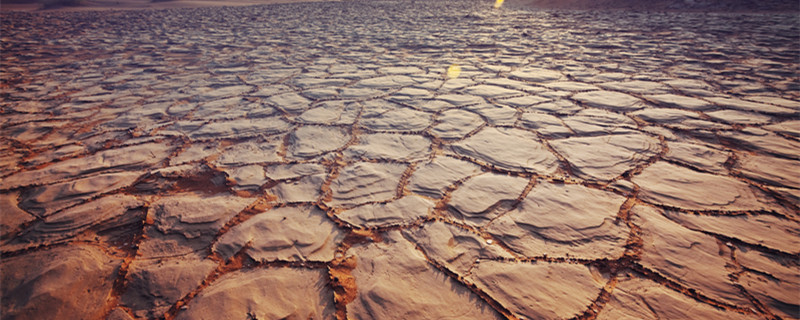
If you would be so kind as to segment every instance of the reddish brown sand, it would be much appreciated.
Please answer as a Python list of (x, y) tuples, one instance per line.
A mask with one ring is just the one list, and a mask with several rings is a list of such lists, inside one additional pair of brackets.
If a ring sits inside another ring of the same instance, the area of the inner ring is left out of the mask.
[[(800, 11), (800, 1), (794, 0), (653, 0), (646, 1), (639, 0), (507, 0), (503, 5), (511, 7), (525, 7), (538, 9), (583, 10), (644, 10), (667, 11), (700, 11), (723, 12), (775, 12)], [(83, 0), (80, 6), (57, 6), (49, 8), (44, 8), (36, 1), (23, 1), (5, 1), (0, 6), (0, 10), (7, 11), (67, 11), (151, 9), (188, 8), (224, 6), (244, 6), (264, 4), (330, 1), (336, 2), (340, 0), (232, 0), (228, 1), (212, 0), (181, 0), (161, 1), (139, 0)]]
[(496, 10), (492, 0), (385, 0), (302, 3), (209, 8), (230, 2), (89, 2), (85, 7), (2, 13), (0, 93), (0, 307), (3, 319), (81, 319), (104, 320), (161, 319), (565, 319), (588, 320), (647, 319), (800, 319), (800, 88), (798, 50), (800, 23), (796, 14), (724, 14), (575, 10), (522, 10), (511, 0)]
[(161, 1), (139, 0), (83, 0), (79, 6), (56, 6), (44, 8), (41, 3), (34, 1), (24, 1), (28, 3), (3, 2), (0, 6), (0, 10), (5, 11), (27, 11), (31, 12), (40, 11), (48, 12), (59, 11), (80, 11), (103, 10), (121, 10), (154, 9), (193, 8), (229, 6), (245, 6), (286, 3), (307, 2), (317, 2), (322, 1), (329, 2), (337, 0), (234, 0), (230, 1), (208, 0), (183, 0)]
[[(629, 10), (682, 11), (740, 12), (777, 12), (800, 11), (800, 1), (794, 0), (517, 0), (521, 6), (527, 6), (535, 8), (550, 9), (608, 10)], [(513, 4), (513, 0), (507, 2)]]

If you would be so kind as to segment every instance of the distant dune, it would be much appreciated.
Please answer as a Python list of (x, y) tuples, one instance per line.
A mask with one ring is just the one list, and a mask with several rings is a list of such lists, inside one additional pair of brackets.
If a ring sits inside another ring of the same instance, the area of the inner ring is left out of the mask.
[(668, 11), (701, 11), (724, 12), (782, 12), (791, 11), (800, 12), (800, 1), (796, 0), (516, 0), (518, 4), (535, 8), (552, 9), (608, 10), (645, 10)]

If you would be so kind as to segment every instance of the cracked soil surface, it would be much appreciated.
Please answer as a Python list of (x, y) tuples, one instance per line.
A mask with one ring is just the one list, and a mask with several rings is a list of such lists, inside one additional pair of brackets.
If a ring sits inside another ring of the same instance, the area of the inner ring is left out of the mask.
[(799, 319), (800, 311), (800, 24), (796, 14), (737, 14), (540, 11), (492, 7), (491, 2), (443, 1), (364, 1), (164, 10), (2, 13), (0, 92), (0, 237), (3, 319)]

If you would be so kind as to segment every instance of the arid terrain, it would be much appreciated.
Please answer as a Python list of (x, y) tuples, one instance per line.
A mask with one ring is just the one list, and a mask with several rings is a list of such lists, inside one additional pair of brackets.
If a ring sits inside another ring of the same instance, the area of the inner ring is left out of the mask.
[(216, 0), (12, 0), (8, 1), (3, 1), (0, 5), (0, 11), (44, 12), (42, 13), (55, 12), (60, 12), (126, 10), (151, 10), (190, 8), (227, 7), (234, 7), (273, 4), (324, 1), (331, 2), (327, 0), (232, 0), (228, 1)]
[(106, 10), (2, 12), (0, 87), (0, 316), (5, 319), (800, 319), (800, 24), (797, 13), (744, 14), (738, 13), (600, 11), (538, 11), (473, 0), (411, 1), (386, 0), (110, 11)]
[(775, 12), (800, 12), (800, 1), (792, 0), (509, 0), (509, 4), (514, 4), (541, 9), (597, 10), (626, 10), (649, 11), (698, 12), (729, 12), (752, 13)]
[[(800, 2), (795, 0), (640, 0), (509, 0), (501, 2), (507, 7), (552, 10), (623, 10), (669, 12), (728, 12), (751, 13), (782, 13), (791, 12), (800, 13)], [(335, 2), (341, 1), (350, 2), (355, 0), (4, 0), (0, 6), (0, 10), (9, 11), (81, 11), (114, 10), (161, 9), (232, 6), (246, 6), (283, 3), (314, 2), (318, 1)]]

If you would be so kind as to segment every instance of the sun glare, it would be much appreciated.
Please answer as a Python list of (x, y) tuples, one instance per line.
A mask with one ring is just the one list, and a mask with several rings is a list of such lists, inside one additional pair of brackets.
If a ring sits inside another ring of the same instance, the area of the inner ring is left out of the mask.
[(457, 78), (460, 74), (461, 70), (460, 66), (456, 64), (453, 64), (448, 67), (446, 75), (448, 79), (453, 79)]

